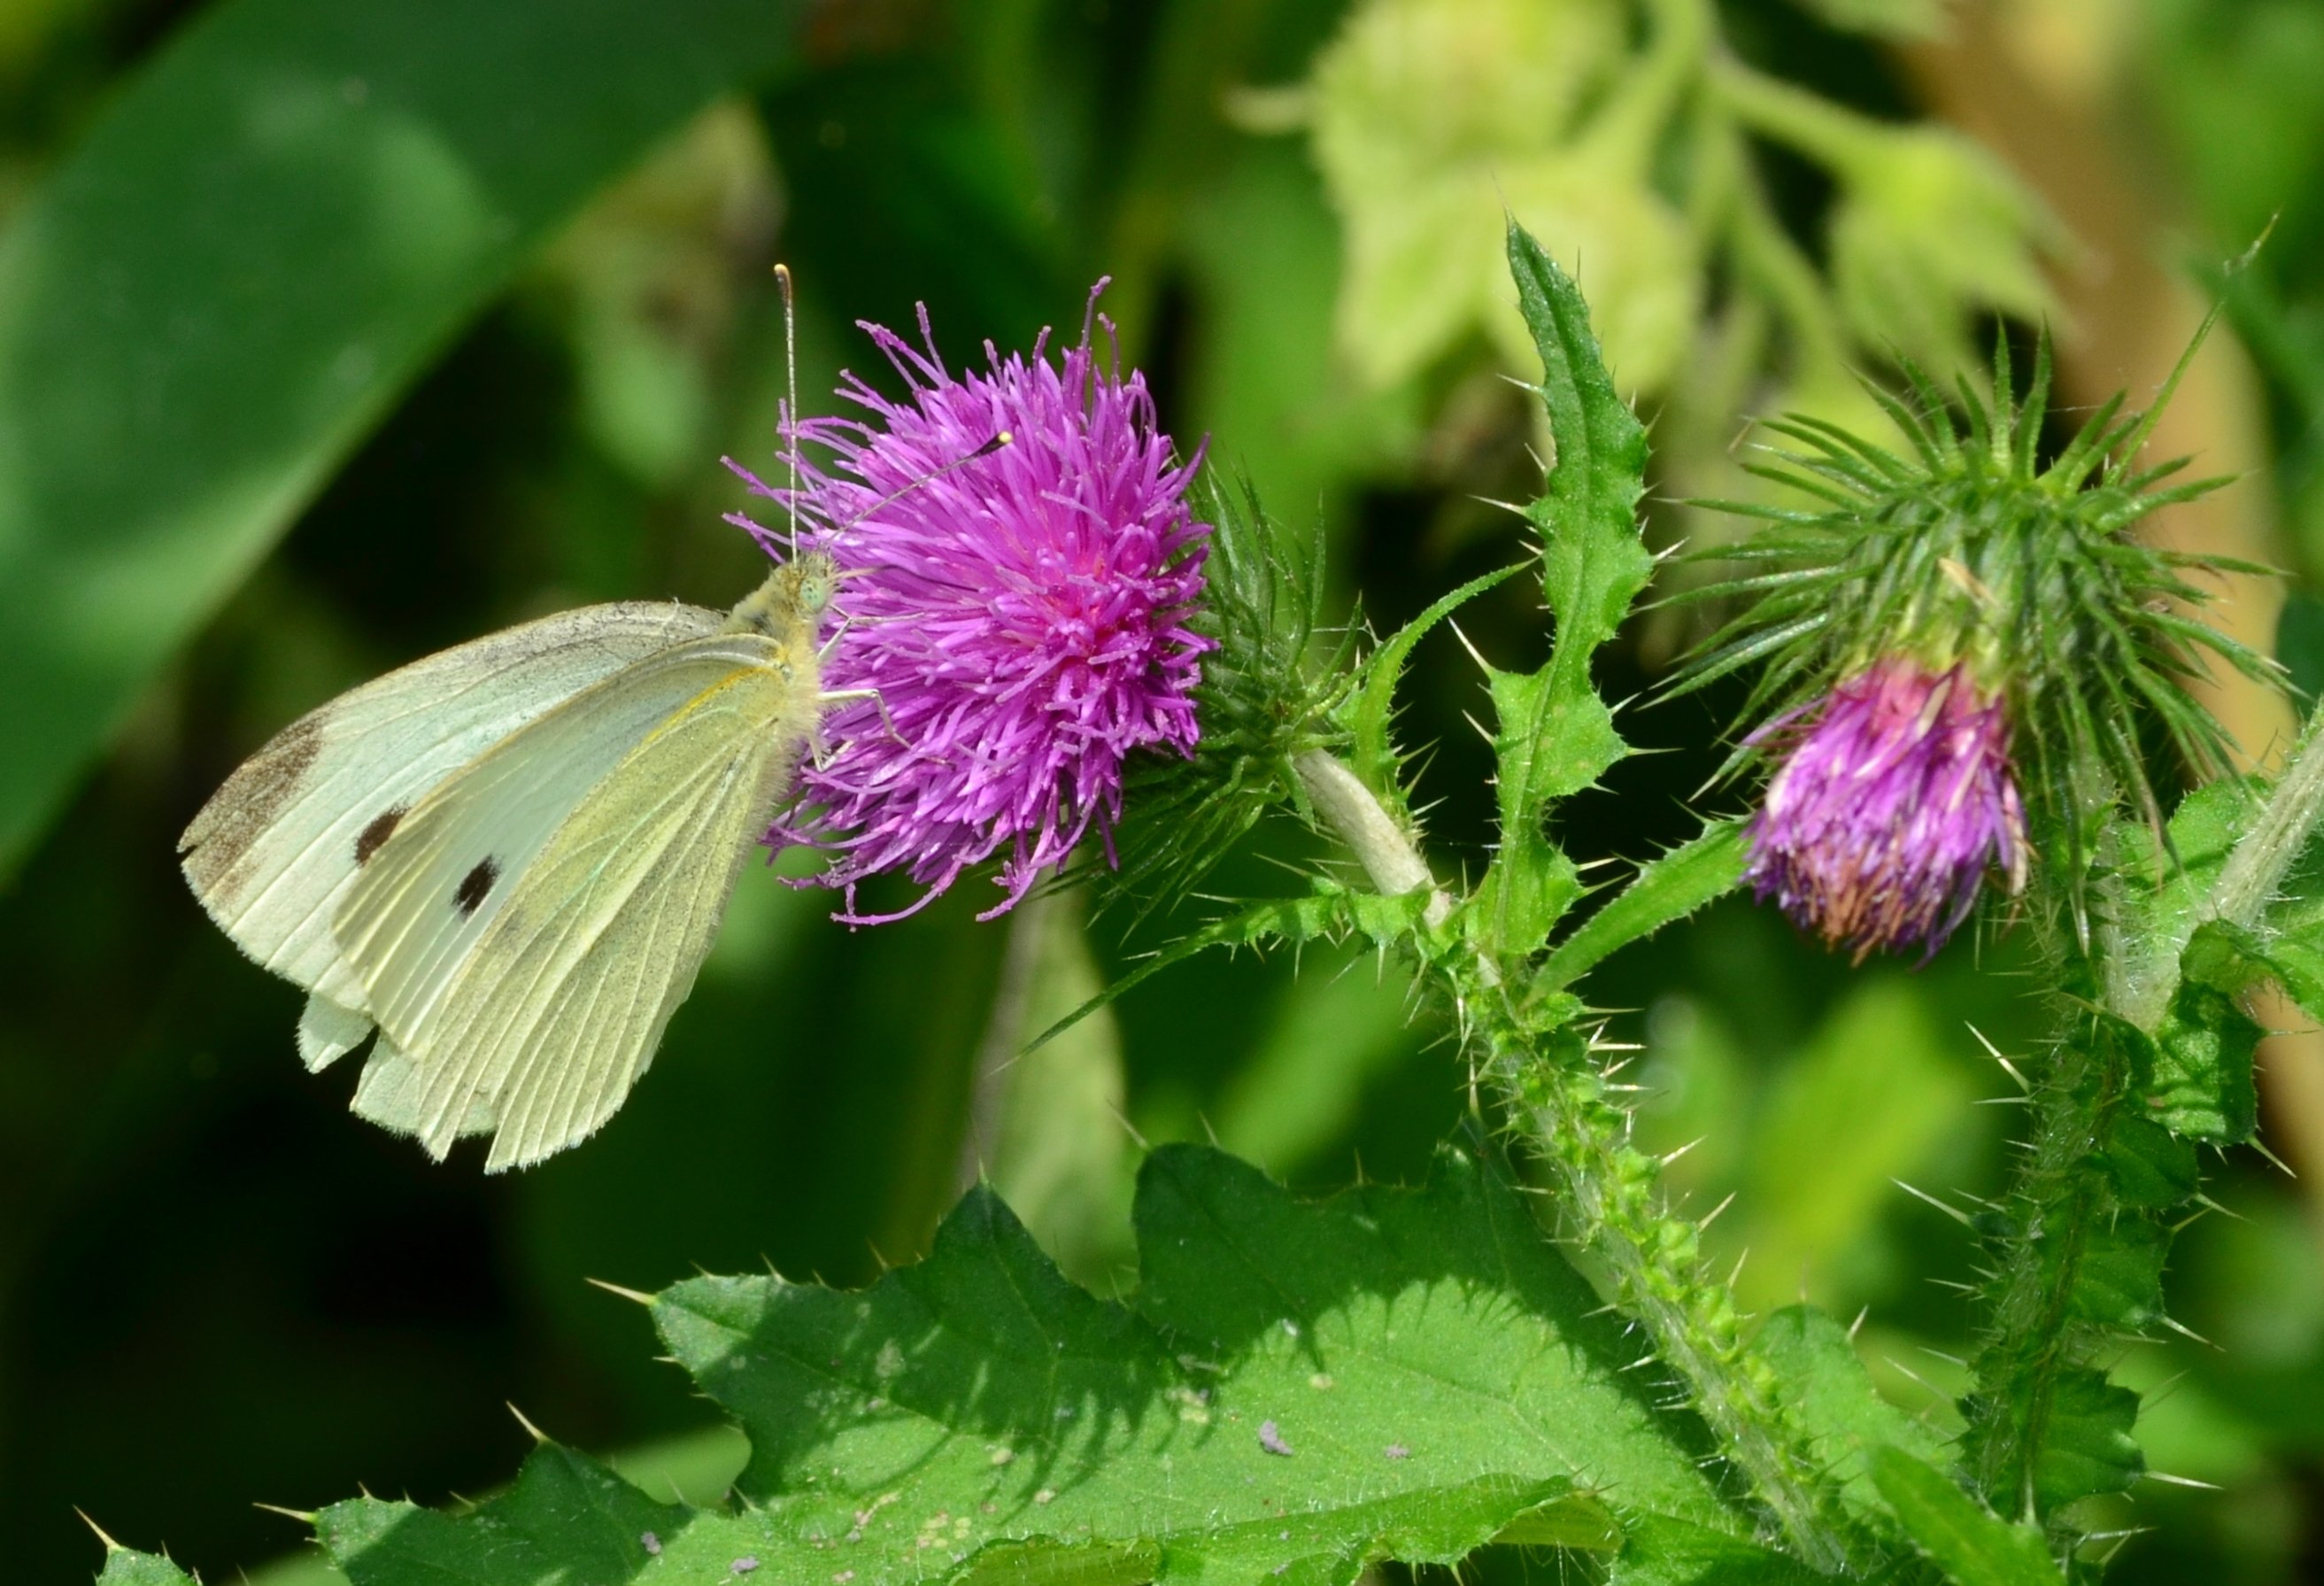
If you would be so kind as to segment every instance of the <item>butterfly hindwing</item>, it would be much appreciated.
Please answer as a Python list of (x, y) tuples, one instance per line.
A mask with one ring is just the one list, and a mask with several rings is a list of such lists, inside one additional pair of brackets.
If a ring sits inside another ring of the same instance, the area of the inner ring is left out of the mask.
[(340, 946), (360, 977), (368, 1012), (412, 1067), (397, 1081), (393, 1111), (439, 1157), (481, 1108), (498, 1122), (489, 1168), (533, 1162), (596, 1129), (633, 1083), (707, 951), (740, 865), (814, 724), (817, 692), (811, 653), (758, 633), (727, 633), (689, 642), (626, 668), (532, 723), (443, 782), (402, 820), (348, 893), (335, 923)]

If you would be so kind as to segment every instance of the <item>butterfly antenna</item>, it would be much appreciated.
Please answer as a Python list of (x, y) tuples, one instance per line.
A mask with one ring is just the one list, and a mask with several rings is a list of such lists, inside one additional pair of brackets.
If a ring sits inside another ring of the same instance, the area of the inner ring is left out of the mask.
[(940, 467), (912, 480), (849, 517), (839, 528), (850, 527), (861, 522), (907, 495), (972, 463), (992, 455), (1013, 443), (1013, 432), (1002, 429), (991, 438), (970, 452)]
[(796, 557), (798, 535), (798, 502), (799, 481), (798, 442), (798, 402), (794, 287), (792, 275), (787, 263), (778, 263), (772, 266), (782, 300), (784, 320), (787, 401), (784, 427), (788, 475), (788, 489), (785, 502), (791, 552)]

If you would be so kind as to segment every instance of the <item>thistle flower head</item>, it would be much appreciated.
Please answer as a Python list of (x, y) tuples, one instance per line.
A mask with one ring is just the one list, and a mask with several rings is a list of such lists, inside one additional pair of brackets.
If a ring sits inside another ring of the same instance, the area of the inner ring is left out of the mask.
[[(917, 347), (879, 325), (862, 326), (905, 383), (898, 401), (847, 373), (838, 391), (862, 416), (804, 419), (786, 410), (780, 432), (796, 485), (751, 487), (790, 509), (797, 548), (826, 551), (841, 567), (843, 622), (823, 669), (825, 690), (842, 697), (824, 719), (830, 752), (803, 770), (801, 795), (765, 835), (769, 844), (816, 844), (834, 855), (819, 883), (845, 889), (851, 924), (897, 917), (857, 914), (853, 889), (869, 875), (900, 870), (927, 889), (908, 914), (945, 890), (967, 870), (998, 855), (1002, 913), (1096, 826), (1104, 835), (1120, 814), (1125, 761), (1142, 749), (1189, 755), (1199, 735), (1193, 696), (1207, 641), (1188, 624), (1203, 589), (1207, 525), (1195, 521), (1184, 498), (1198, 461), (1178, 461), (1141, 376), (1101, 361), (1092, 341), (1095, 292), (1080, 342), (1052, 359), (1046, 331), (1028, 356), (985, 348), (986, 369), (954, 374), (938, 355), (924, 307)], [(775, 535), (744, 521), (774, 550)]]
[(1989, 871), (1999, 868), (2012, 894), (2024, 884), (2026, 854), (2024, 813), (2009, 761), (2010, 731), (2005, 702), (1979, 691), (1964, 666), (1937, 674), (1905, 658), (1887, 658), (1842, 682), (1808, 712), (1777, 719), (1752, 735), (1780, 759), (1763, 801), (1748, 827), (1749, 858), (1745, 878), (1763, 901), (1773, 898), (1797, 924), (1861, 958), (1874, 949), (1936, 951), (1969, 916)]
[(2215, 659), (2253, 677), (2273, 677), (2272, 664), (2189, 614), (2210, 595), (2187, 574), (2267, 569), (2141, 544), (2129, 530), (2152, 510), (2209, 491), (2218, 481), (2163, 484), (2181, 464), (2144, 465), (2138, 456), (2172, 387), (2145, 414), (2124, 415), (2121, 397), (2102, 406), (2053, 460), (2037, 456), (2050, 376), (2046, 342), (2020, 404), (2005, 342), (1997, 348), (1990, 401), (1964, 383), (1955, 404), (1909, 364), (1914, 405), (1874, 391), (1911, 446), (1902, 456), (1833, 426), (1801, 418), (1770, 426), (1796, 444), (1756, 468), (1822, 504), (1812, 510), (1728, 504), (1767, 525), (1746, 543), (1709, 554), (1744, 564), (1744, 576), (1681, 597), (1738, 599), (1741, 606), (1673, 689), (1683, 693), (1764, 659), (1745, 715), (1778, 724), (1745, 736), (1728, 766), (1781, 760), (1755, 832), (1755, 881), (1827, 938), (1865, 947), (1940, 942), (1960, 921), (1990, 863), (2022, 881), (2028, 847), (2051, 862), (2078, 936), (2088, 941), (2087, 889), (2099, 823), (2126, 802), (2161, 830), (2160, 803), (2147, 778), (2149, 750), (2166, 743), (2205, 775), (2225, 769), (2226, 738), (2187, 687)]

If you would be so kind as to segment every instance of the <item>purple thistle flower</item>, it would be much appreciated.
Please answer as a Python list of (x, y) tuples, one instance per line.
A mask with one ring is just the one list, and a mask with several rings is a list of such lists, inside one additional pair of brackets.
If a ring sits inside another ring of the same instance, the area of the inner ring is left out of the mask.
[[(862, 325), (907, 383), (905, 401), (893, 402), (849, 373), (838, 392), (868, 419), (783, 417), (784, 462), (798, 468), (796, 490), (750, 485), (792, 510), (798, 548), (826, 550), (841, 565), (843, 626), (823, 673), (828, 692), (868, 691), (828, 713), (823, 734), (837, 749), (802, 772), (802, 794), (764, 836), (771, 846), (813, 843), (835, 854), (817, 883), (846, 890), (845, 922), (875, 924), (917, 911), (972, 867), (998, 853), (1003, 899), (981, 918), (1007, 911), (1095, 825), (1107, 842), (1120, 808), (1124, 761), (1145, 748), (1191, 755), (1199, 736), (1193, 696), (1208, 641), (1188, 625), (1202, 592), (1208, 524), (1196, 522), (1183, 500), (1201, 457), (1178, 465), (1140, 373), (1101, 366), (1090, 338), (1100, 281), (1079, 343), (1052, 362), (1046, 330), (1028, 357), (985, 347), (987, 369), (954, 376), (938, 355), (924, 305), (918, 348), (880, 325)], [(899, 869), (927, 890), (899, 915), (858, 916), (853, 890), (867, 876)], [(780, 539), (740, 518), (773, 553)]]
[(1745, 876), (1762, 901), (1773, 896), (1790, 917), (1832, 946), (1851, 945), (1858, 961), (1872, 950), (1920, 945), (1932, 955), (1969, 916), (1988, 869), (1999, 866), (2013, 895), (2024, 886), (2027, 856), (2023, 809), (2009, 760), (2010, 722), (2003, 698), (1984, 696), (1962, 665), (1936, 674), (1910, 660), (1891, 656), (1839, 684), (1800, 727), (1801, 710), (1760, 728), (1749, 741), (1782, 742), (1784, 758), (1748, 829), (1750, 856)]

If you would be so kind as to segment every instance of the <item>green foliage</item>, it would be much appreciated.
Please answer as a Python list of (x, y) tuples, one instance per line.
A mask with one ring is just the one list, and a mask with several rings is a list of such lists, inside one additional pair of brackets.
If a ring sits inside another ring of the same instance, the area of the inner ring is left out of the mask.
[[(1519, 772), (1503, 940), (1486, 942), (1462, 865), (1504, 851), (1460, 795), (1408, 807), (1397, 741), (1451, 746), (1471, 694), (1434, 674), (1451, 645), (1416, 646), (1466, 597), (1461, 625), (1487, 654), (1523, 605), (1482, 580), (1424, 611), (1366, 670), (1313, 570), (1327, 531), (1351, 567), (1487, 565), (1433, 488), (1517, 494), (1489, 459), (1514, 456), (1519, 423), (1560, 475), (1569, 437), (1474, 367), (1488, 355), (1530, 373), (1540, 354), (1503, 267), (1507, 211), (1588, 270), (1599, 331), (1622, 390), (1658, 391), (1661, 494), (1735, 493), (1720, 479), (1735, 415), (1793, 406), (1881, 422), (1840, 365), (1895, 345), (1949, 373), (1969, 301), (2039, 309), (2029, 263), (2046, 233), (2022, 192), (1964, 141), (1902, 121), (1869, 49), (1802, 22), (1910, 28), (1941, 9), (1918, 0), (1361, 0), (1351, 5), (1074, 7), (1050, 0), (821, 13), (812, 56), (792, 68), (775, 21), (693, 4), (644, 27), (597, 0), (544, 29), (528, 6), (199, 7), (183, 36), (151, 49), (152, 6), (40, 0), (0, 19), (0, 476), (79, 503), (55, 522), (0, 504), (0, 572), (53, 550), (61, 571), (0, 599), (113, 705), (82, 712), (67, 691), (14, 714), (26, 778), (81, 760), (133, 693), (148, 705), (7, 906), (27, 992), (0, 1026), (8, 1082), (10, 1216), (0, 1218), (0, 1310), (23, 1369), (1, 1384), (10, 1489), (23, 1516), (8, 1555), (28, 1577), (67, 1574), (64, 1498), (167, 1537), (215, 1581), (225, 1555), (280, 1545), (247, 1498), (311, 1503), (312, 1471), (360, 1471), (381, 1490), (442, 1491), (512, 1463), (491, 1451), (504, 1393), (594, 1443), (650, 1435), (694, 1415), (623, 1334), (635, 1319), (573, 1281), (742, 1262), (762, 1242), (788, 1270), (861, 1271), (920, 1249), (966, 1163), (982, 1160), (1042, 1246), (1101, 1296), (1126, 1237), (1129, 1134), (1199, 1137), (1201, 1120), (1269, 1162), (1342, 1176), (1352, 1153), (1398, 1174), (1458, 1105), (1460, 1069), (1555, 1184), (1558, 1234), (1619, 1311), (1579, 1374), (1655, 1411), (1725, 1504), (1690, 1521), (1480, 1456), (1467, 1478), (1382, 1460), (1411, 1489), (1351, 1498), (1370, 1466), (1277, 1420), (1287, 1456), (1231, 1427), (1276, 1495), (1328, 1500), (1289, 1517), (1201, 1517), (1120, 1546), (1015, 1535), (957, 1567), (975, 1578), (1342, 1579), (1369, 1554), (1448, 1559), (1485, 1538), (1592, 1554), (1558, 1572), (1620, 1583), (1822, 1578), (1775, 1550), (1844, 1538), (1851, 1572), (1921, 1583), (1898, 1516), (1959, 1578), (2042, 1539), (1930, 1489), (1950, 1450), (1872, 1396), (1839, 1327), (1819, 1314), (1746, 1312), (1803, 1284), (1874, 1305), (1867, 1339), (1960, 1350), (1952, 1305), (1885, 1261), (1950, 1231), (1886, 1187), (1889, 1170), (1987, 1191), (1956, 1015), (1987, 1015), (1997, 975), (1843, 980), (1742, 907), (1684, 926), (1742, 861), (1739, 830), (1720, 825), (1593, 896), (1566, 861), (1653, 852), (1704, 769), (1693, 742), (1621, 768), (1621, 797), (1561, 802), (1624, 752), (1596, 700), (1496, 679), (1497, 750)], [(838, 940), (810, 894), (749, 894), (659, 1066), (659, 1085), (586, 1157), (486, 1197), (282, 1111), (281, 1011), (191, 942), (153, 887), (182, 808), (235, 750), (338, 680), (507, 613), (622, 594), (709, 597), (741, 547), (714, 540), (721, 447), (761, 454), (779, 386), (780, 327), (738, 282), (788, 257), (804, 283), (801, 385), (844, 355), (835, 332), (927, 295), (950, 353), (1070, 319), (1095, 273), (1116, 274), (1109, 300), (1135, 361), (1167, 327), (1156, 373), (1185, 439), (1208, 430), (1301, 530), (1232, 541), (1213, 566), (1220, 635), (1203, 709), (1214, 748), (1174, 804), (1170, 766), (1135, 791), (1123, 838), (1135, 908), (1213, 873), (1247, 887), (1258, 811), (1297, 804), (1296, 754), (1342, 751), (1412, 839), (1442, 835), (1434, 896), (1378, 899), (1351, 869), (1235, 912), (1194, 946), (1353, 939), (1283, 996), (1278, 965), (1193, 966), (1173, 991), (1007, 1067), (1004, 1150), (962, 1148), (971, 1054), (988, 1058), (1095, 987), (1073, 921), (1037, 956), (1038, 987), (1015, 1015), (964, 913)], [(2184, 1318), (2227, 1344), (2138, 1424), (2133, 1385), (2152, 1392), (2179, 1359), (2134, 1353), (2121, 1383), (2117, 1324), (2164, 1327), (2158, 1278), (2199, 1185), (2197, 1148), (2249, 1135), (2251, 991), (2273, 978), (2315, 1010), (2324, 986), (2324, 888), (2300, 873), (2233, 921), (2210, 906), (2252, 812), (2230, 799), (2210, 849), (2132, 825), (2093, 841), (2135, 1018), (2094, 980), (2080, 1050), (2019, 1059), (2038, 1081), (2032, 1162), (2079, 1139), (2095, 1186), (2060, 1172), (1997, 1206), (1966, 1200), (1994, 1250), (2042, 1247), (2035, 1508), (2169, 1470), (2248, 1482), (2228, 1505), (2142, 1487), (2139, 1512), (2175, 1534), (2151, 1571), (2290, 1554), (2279, 1450), (2314, 1452), (2312, 1256), (2285, 1194), (2267, 1265), (2198, 1267), (2201, 1226), (2173, 1256)], [(715, 1495), (741, 1462), (676, 1489), (617, 1461), (641, 1491), (553, 1444), (512, 1489), (449, 1512), (357, 1502), (325, 1528), (376, 1578), (824, 1580), (847, 1572), (763, 1545)], [(2163, 0), (2167, 79), (2141, 85), (2201, 113), (2209, 155), (2256, 215), (2299, 184), (2264, 179), (2316, 140), (2267, 136), (2316, 100), (2291, 1)], [(1711, 1093), (1683, 1099), (1716, 1133), (1675, 1175), (1660, 1159), (1697, 1128), (1632, 1115), (1633, 1085), (1660, 1088), (1672, 1009), (1735, 1032), (1734, 1067), (1779, 1075), (1748, 1112)], [(990, 1453), (942, 1416), (881, 1421), (879, 1354), (796, 1422), (866, 1464), (940, 1445), (930, 1482), (966, 1485)], [(254, 566), (297, 503), (498, 287), (526, 272), (355, 466), (192, 663), (159, 678), (155, 661)], [(580, 229), (559, 223), (707, 95), (771, 76), (769, 96), (726, 101), (654, 163), (704, 168), (706, 126), (750, 189), (669, 211), (670, 187), (627, 182)], [(1295, 1357), (1248, 1353), (1223, 1382), (1202, 1344), (1246, 1324), (1182, 1305), (1149, 1365), (1193, 1389), (1327, 1399)], [(2297, 372), (2285, 444), (2313, 452), (2315, 364), (2300, 320), (2306, 254), (2278, 240), (2265, 301), (2237, 301), (2270, 369)], [(1305, 149), (1238, 136), (1214, 113), (1299, 80), (1332, 193)], [(1034, 1522), (1168, 1493), (1159, 1454), (1134, 1437), (1116, 1475), (1034, 1507)], [(1489, 1362), (1532, 1318), (1493, 1286), (1446, 1333)], [(1440, 1257), (1462, 1208), (1425, 1200), (1380, 1222), (1407, 1262)], [(429, 221), (484, 147), (490, 235)], [(1271, 1233), (1253, 1265), (1296, 1274), (1350, 1221)], [(2185, 1455), (2172, 1417), (2227, 1428), (2235, 1478)], [(263, 1195), (275, 1237), (223, 1259), (200, 1227), (243, 1225)], [(1702, 1163), (1742, 1191), (1719, 1228), (1692, 1223)], [(1923, 1462), (1887, 1491), (1865, 1452), (1884, 1442)], [(952, 1573), (951, 1522), (900, 1572)], [(183, 1581), (168, 1563), (123, 1553), (106, 1576)], [(2217, 67), (2230, 50), (2266, 56), (2268, 93)], [(61, 260), (47, 253), (58, 218), (103, 212)], [(1167, 1396), (1139, 1430), (1200, 1442)], [(998, 1383), (1030, 1351), (951, 1355)], [(142, 163), (97, 161), (146, 115)], [(319, 1357), (306, 1296), (327, 1295), (333, 1349)], [(153, 135), (152, 96), (175, 84), (184, 115)], [(703, 285), (743, 310), (703, 333)], [(964, 1337), (1008, 1304), (951, 1305)], [(2006, 974), (2034, 932), (1986, 945)], [(88, 1329), (69, 1296), (116, 1296)], [(0, 849), (11, 845), (10, 778), (0, 775)], [(2223, 1202), (2263, 1199), (2247, 1182), (2208, 1186)]]
[[(0, 865), (14, 864), (158, 669), (217, 607), (392, 401), (584, 199), (722, 90), (761, 79), (791, 63), (795, 7), (709, 0), (645, 9), (616, 0), (476, 9), (446, 0), (313, 6), (300, 0), (239, 0), (205, 14), (127, 90), (9, 226), (0, 257), (0, 692), (17, 703), (8, 753), (0, 757)], [(445, 70), (448, 37), (461, 39), (458, 71)]]
[(2181, 982), (2151, 1042), (2131, 1029), (2119, 1032), (2123, 1043), (2133, 1049), (2135, 1070), (2152, 1116), (2178, 1136), (2221, 1144), (2242, 1143), (2254, 1138), (2258, 1103), (2253, 1067), (2262, 1030), (2243, 1010), (2239, 999), (2252, 984), (2269, 976), (2266, 965), (2243, 952), (2231, 929), (2213, 921), (2201, 926), (2188, 942)]
[(2186, 798), (2163, 834), (2123, 822), (2108, 836), (2119, 866), (2107, 880), (2107, 942), (2116, 945), (2106, 1009), (2076, 1009), (2034, 1096), (2034, 1132), (2013, 1193), (1982, 1219), (1992, 1271), (1990, 1330), (1976, 1361), (1977, 1386), (1964, 1401), (1966, 1456), (1982, 1490), (1997, 1505), (2072, 1534), (2069, 1508), (2090, 1495), (2127, 1489), (2147, 1468), (2135, 1434), (2139, 1396), (2109, 1379), (2107, 1365), (2124, 1337), (2153, 1337), (2170, 1325), (2162, 1280), (2173, 1237), (2200, 1192), (2194, 1145), (2248, 1141), (2256, 1125), (2253, 1063), (2260, 1030), (2242, 1004), (2253, 987), (2273, 977), (2297, 990), (2313, 904), (2308, 891), (2318, 770), (2312, 730), (2279, 787), (2265, 795), (2248, 782), (2218, 782)]
[(1399, 757), (1390, 736), (1397, 689), (1413, 650), (1429, 632), (1465, 604), (1522, 570), (1522, 563), (1471, 580), (1436, 600), (1382, 644), (1365, 663), (1360, 686), (1349, 698), (1349, 730), (1354, 769), (1374, 792), (1392, 803), (1400, 816), (1410, 816)]
[[(1961, 1406), (1969, 1423), (1963, 1452), (1985, 1494), (2005, 1510), (2045, 1518), (2089, 1494), (2126, 1489), (2144, 1471), (2144, 1459), (2131, 1433), (2138, 1396), (2113, 1386), (2095, 1360), (2120, 1337), (2144, 1335), (2162, 1321), (2161, 1267), (2173, 1211), (2140, 1204), (2153, 1195), (2125, 1196), (2120, 1185), (2173, 1184), (2175, 1173), (2154, 1171), (2155, 1145), (2137, 1108), (2125, 1106), (2144, 1040), (2135, 1028), (2101, 1015), (2086, 1019), (2059, 1045), (2036, 1099), (2037, 1130), (2029, 1161), (2009, 1199), (1989, 1213), (1985, 1226), (1994, 1252), (1991, 1332), (1975, 1362), (1978, 1384)], [(2108, 1166), (2116, 1131), (2135, 1123), (2126, 1166)]]
[(1739, 885), (1747, 855), (1744, 822), (1715, 822), (1700, 836), (1641, 866), (1633, 881), (1555, 946), (1537, 970), (1531, 986), (1536, 995), (1557, 991), (1570, 985), (1609, 955), (1703, 908)]
[(1164, 970), (1213, 948), (1262, 948), (1281, 944), (1296, 947), (1312, 942), (1337, 942), (1357, 934), (1384, 949), (1405, 943), (1419, 927), (1429, 899), (1417, 893), (1392, 897), (1350, 889), (1331, 877), (1316, 875), (1306, 896), (1249, 901), (1162, 948), (1041, 1034), (1035, 1045), (1051, 1039), (1067, 1027), (1112, 1001)]
[(1653, 572), (1653, 559), (1641, 541), (1637, 514), (1647, 456), (1646, 432), (1607, 374), (1582, 293), (1533, 237), (1511, 222), (1508, 235), (1508, 267), (1545, 367), (1539, 387), (1555, 453), (1542, 496), (1526, 512), (1542, 541), (1544, 595), (1555, 627), (1548, 664), (1531, 675), (1486, 669), (1498, 724), (1494, 737), (1499, 851), (1479, 889), (1474, 917), (1481, 948), (1495, 956), (1523, 957), (1537, 950), (1582, 890), (1572, 862), (1549, 839), (1545, 826), (1552, 803), (1587, 788), (1628, 752), (1592, 680), (1591, 659), (1613, 634)]
[[(2036, 205), (1984, 152), (1949, 134), (1866, 117), (1804, 88), (1752, 73), (1723, 47), (1716, 8), (1695, 1), (1369, 0), (1352, 8), (1283, 125), (1303, 120), (1345, 231), (1346, 272), (1338, 306), (1341, 343), (1356, 368), (1375, 383), (1390, 384), (1425, 370), (1480, 333), (1507, 365), (1524, 367), (1533, 348), (1500, 289), (1493, 242), (1503, 213), (1542, 237), (1566, 268), (1587, 268), (1610, 355), (1628, 383), (1692, 408), (1701, 364), (1735, 359), (1702, 311), (1713, 276), (1746, 304), (1742, 357), (1774, 362), (1773, 318), (1812, 378), (1833, 372), (1845, 337), (1868, 355), (1953, 350), (1969, 305), (2040, 313), (2049, 303), (2034, 255), (2058, 240)], [(1832, 281), (1793, 248), (1752, 177), (1764, 155), (1752, 138), (1770, 140), (1828, 170), (1843, 187), (1831, 226)], [(1833, 25), (1899, 37), (1932, 32), (1942, 14), (1935, 0), (1820, 0), (1814, 8)], [(1713, 205), (1701, 202), (1703, 179), (1674, 171), (1736, 176)]]
[(1950, 1477), (1930, 1463), (1898, 1447), (1883, 1446), (1871, 1449), (1868, 1464), (1873, 1480), (1914, 1540), (1957, 1586), (2055, 1586), (2064, 1579), (2048, 1554), (2044, 1537), (2037, 1526), (2007, 1525), (1960, 1489)]
[(1831, 1580), (1782, 1554), (1729, 1535), (1658, 1518), (1634, 1526), (1607, 1571), (1608, 1586), (1810, 1586)]
[(1923, 37), (1941, 32), (1945, 17), (1939, 0), (1809, 0), (1814, 11), (1834, 26), (1881, 35), (1908, 38)]
[(103, 1568), (97, 1577), (97, 1586), (200, 1586), (198, 1579), (184, 1572), (168, 1559), (113, 1545), (108, 1547)]
[(1148, 1159), (1137, 1202), (1141, 1282), (1127, 1303), (1100, 1300), (1067, 1284), (991, 1193), (975, 1192), (947, 1219), (930, 1257), (857, 1295), (764, 1277), (697, 1277), (656, 1297), (654, 1317), (669, 1352), (749, 1434), (752, 1452), (728, 1510), (659, 1503), (573, 1451), (545, 1443), (507, 1491), (459, 1516), (363, 1498), (325, 1511), (318, 1536), (355, 1586), (638, 1580), (650, 1566), (721, 1578), (750, 1558), (773, 1580), (1005, 1581), (1349, 1581), (1371, 1559), (1454, 1563), (1495, 1536), (1613, 1551), (1619, 1581), (1795, 1580), (1798, 1572), (1753, 1546), (1700, 1468), (1697, 1429), (1655, 1407), (1619, 1324), (1545, 1242), (1514, 1188), (1468, 1154), (1447, 1150), (1423, 1190), (1360, 1189), (1303, 1203), (1223, 1153), (1171, 1147)]
[(1941, 1463), (1949, 1456), (1945, 1440), (1931, 1428), (1880, 1397), (1849, 1335), (1832, 1318), (1806, 1305), (1780, 1309), (1765, 1319), (1757, 1342), (1762, 1355), (1779, 1376), (1784, 1401), (1814, 1443), (1817, 1455), (1840, 1485), (1843, 1503), (1860, 1521), (1877, 1527), (1886, 1527), (1895, 1510), (1874, 1477), (1873, 1459), (1882, 1448), (1903, 1449), (1917, 1459)]

